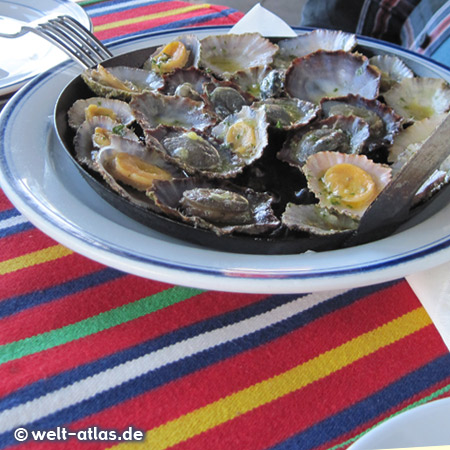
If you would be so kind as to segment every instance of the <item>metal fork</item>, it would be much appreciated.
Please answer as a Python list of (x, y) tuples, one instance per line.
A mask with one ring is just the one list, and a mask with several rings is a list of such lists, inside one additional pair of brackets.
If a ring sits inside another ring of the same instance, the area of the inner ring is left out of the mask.
[(5, 38), (17, 38), (29, 32), (35, 33), (55, 45), (84, 67), (89, 68), (113, 56), (111, 52), (91, 33), (77, 21), (70, 16), (62, 15), (42, 23), (23, 25), (19, 31), (15, 33), (0, 33), (0, 37)]

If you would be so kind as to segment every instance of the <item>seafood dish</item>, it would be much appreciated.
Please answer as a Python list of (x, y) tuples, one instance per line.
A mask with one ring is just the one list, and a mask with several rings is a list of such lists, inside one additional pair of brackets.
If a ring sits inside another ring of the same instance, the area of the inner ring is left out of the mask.
[[(199, 40), (194, 34), (185, 34), (149, 51), (140, 67), (124, 64), (112, 66), (100, 64), (84, 71), (81, 76), (86, 91), (65, 110), (71, 153), (82, 170), (94, 177), (115, 195), (141, 211), (145, 223), (145, 213), (209, 233), (218, 238), (239, 237), (253, 241), (303, 240), (301, 251), (339, 248), (344, 239), (358, 228), (359, 221), (371, 204), (446, 117), (450, 109), (450, 86), (445, 80), (416, 75), (397, 55), (365, 55), (353, 34), (327, 30), (313, 30), (292, 38), (270, 40), (257, 33), (212, 35)], [(414, 206), (424, 204), (450, 180), (450, 155), (415, 195)]]

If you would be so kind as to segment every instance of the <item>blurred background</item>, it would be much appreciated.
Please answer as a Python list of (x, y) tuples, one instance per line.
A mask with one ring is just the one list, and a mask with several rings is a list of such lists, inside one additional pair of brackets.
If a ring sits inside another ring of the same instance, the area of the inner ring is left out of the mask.
[[(306, 0), (263, 0), (259, 1), (255, 0), (221, 0), (217, 1), (206, 1), (207, 3), (227, 6), (236, 9), (245, 13), (251, 9), (255, 4), (259, 3), (267, 9), (273, 12), (287, 22), (290, 26), (298, 26), (300, 22), (302, 7)], [(205, 3), (205, 0), (188, 0), (194, 3)]]

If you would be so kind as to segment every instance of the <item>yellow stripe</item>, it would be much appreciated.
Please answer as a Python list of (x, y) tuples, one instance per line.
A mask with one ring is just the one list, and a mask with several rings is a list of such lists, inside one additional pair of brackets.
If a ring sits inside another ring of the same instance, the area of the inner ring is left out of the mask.
[(252, 410), (302, 388), (309, 384), (327, 376), (372, 353), (423, 328), (432, 322), (423, 308), (419, 308), (378, 328), (360, 336), (320, 355), (290, 370), (272, 378), (263, 381), (189, 413), (154, 429), (148, 431), (144, 441), (139, 443), (126, 443), (113, 447), (118, 450), (138, 450), (142, 449), (163, 450), (213, 428)]
[(73, 253), (72, 251), (60, 245), (56, 245), (51, 247), (50, 247), (11, 259), (1, 262), (0, 263), (0, 275), (4, 275), (15, 271), (54, 260), (68, 255)]
[(171, 10), (153, 14), (146, 15), (128, 19), (121, 20), (100, 25), (94, 27), (94, 32), (98, 32), (132, 24), (134, 24), (142, 22), (161, 18), (168, 17), (189, 12), (201, 9), (206, 9), (210, 7), (210, 4), (204, 3), (206, 4), (194, 5), (190, 6)]

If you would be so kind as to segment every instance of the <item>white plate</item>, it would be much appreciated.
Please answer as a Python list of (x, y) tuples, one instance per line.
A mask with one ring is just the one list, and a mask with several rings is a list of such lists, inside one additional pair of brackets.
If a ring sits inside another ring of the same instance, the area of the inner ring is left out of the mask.
[[(59, 92), (81, 70), (73, 63), (65, 63), (33, 80), (13, 97), (0, 116), (0, 130), (4, 130), (0, 145), (0, 181), (6, 193), (15, 205), (38, 227), (64, 245), (90, 258), (131, 273), (158, 280), (201, 288), (231, 291), (276, 293), (301, 292), (367, 285), (397, 278), (450, 260), (450, 205), (417, 226), (383, 240), (354, 248), (325, 252), (294, 255), (249, 255), (220, 252), (185, 243), (156, 232), (125, 216), (100, 198), (86, 183), (63, 151), (53, 129), (53, 109)], [(160, 44), (179, 34), (179, 29), (121, 41), (112, 48), (116, 54)], [(450, 70), (404, 51), (401, 55), (419, 72), (425, 70), (450, 80)], [(206, 27), (193, 29), (200, 37), (210, 34), (227, 32), (227, 27)], [(382, 50), (390, 48), (371, 40), (363, 41)]]
[(450, 412), (450, 398), (444, 398), (414, 408), (398, 415), (379, 425), (365, 435), (348, 448), (348, 450), (367, 450), (441, 446), (450, 445), (450, 428), (449, 424)]
[[(33, 77), (68, 58), (65, 53), (44, 39), (33, 33), (28, 33), (20, 37), (12, 39), (0, 38), (0, 95), (5, 95), (15, 91)], [(43, 20), (60, 15), (69, 15), (76, 19), (87, 28), (91, 30), (92, 26), (89, 18), (83, 9), (78, 5), (69, 0), (20, 0), (14, 1), (0, 0), (0, 28), (2, 32), (14, 32), (19, 30), (22, 24), (26, 24), (38, 20)]]

